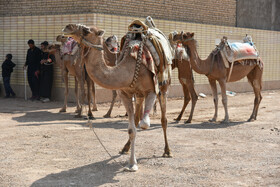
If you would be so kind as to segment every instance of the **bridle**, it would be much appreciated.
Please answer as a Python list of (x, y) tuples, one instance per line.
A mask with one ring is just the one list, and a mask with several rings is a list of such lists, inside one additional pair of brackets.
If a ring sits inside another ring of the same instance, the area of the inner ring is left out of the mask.
[(96, 49), (100, 51), (104, 50), (103, 49), (103, 46), (102, 45), (98, 45), (92, 44), (90, 41), (86, 40), (83, 36), (81, 42), (82, 43), (88, 47)]

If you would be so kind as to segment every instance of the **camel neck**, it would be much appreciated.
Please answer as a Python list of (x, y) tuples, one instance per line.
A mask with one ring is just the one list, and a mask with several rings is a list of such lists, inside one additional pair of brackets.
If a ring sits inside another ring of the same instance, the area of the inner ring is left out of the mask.
[(188, 44), (188, 45), (190, 52), (190, 62), (192, 67), (194, 71), (200, 74), (208, 74), (209, 70), (210, 66), (209, 68), (209, 63), (207, 63), (207, 59), (205, 60), (201, 60), (198, 54), (195, 42), (195, 40), (194, 40)]
[[(92, 80), (102, 87), (109, 89), (115, 89), (113, 90), (129, 87), (133, 79), (134, 74), (130, 72), (135, 70), (136, 63), (135, 62), (131, 62), (132, 58), (131, 57), (127, 57), (122, 60), (117, 66), (111, 67), (107, 66), (104, 57), (104, 51), (99, 51), (93, 48), (91, 48), (89, 53), (85, 59), (84, 58), (87, 71)], [(112, 62), (110, 60), (110, 63), (115, 63), (114, 61)]]

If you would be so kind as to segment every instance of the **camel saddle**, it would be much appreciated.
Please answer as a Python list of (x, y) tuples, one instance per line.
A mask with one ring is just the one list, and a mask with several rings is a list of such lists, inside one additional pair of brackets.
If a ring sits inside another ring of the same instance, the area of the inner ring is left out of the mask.
[(168, 40), (162, 32), (156, 28), (153, 22), (151, 17), (146, 17), (146, 24), (139, 20), (134, 20), (128, 27), (128, 32), (121, 40), (121, 45), (120, 47), (121, 51), (126, 51), (122, 49), (130, 48), (129, 54), (137, 61), (138, 51), (140, 47), (140, 43), (143, 42), (142, 62), (154, 75), (154, 80), (156, 93), (160, 92), (159, 91), (159, 86), (164, 85), (171, 82), (171, 67), (173, 56), (173, 51), (170, 44)]
[(223, 60), (232, 63), (237, 61), (241, 61), (251, 59), (255, 59), (255, 60), (259, 59), (259, 54), (255, 46), (250, 38), (251, 37), (246, 36), (243, 41), (245, 41), (245, 43), (238, 43), (240, 42), (231, 43), (227, 41), (227, 37), (223, 37), (221, 40), (221, 42), (218, 47), (220, 46), (220, 49)]

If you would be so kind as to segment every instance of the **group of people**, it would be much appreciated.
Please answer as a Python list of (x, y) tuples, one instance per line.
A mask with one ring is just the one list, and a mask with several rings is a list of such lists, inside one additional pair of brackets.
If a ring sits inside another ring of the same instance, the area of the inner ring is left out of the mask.
[[(55, 57), (48, 52), (48, 44), (47, 40), (41, 43), (41, 49), (35, 46), (34, 40), (30, 39), (28, 42), (29, 48), (26, 57), (26, 61), (23, 68), (27, 69), (27, 73), (28, 83), (30, 87), (32, 94), (29, 100), (40, 100), (43, 102), (49, 102), (51, 97), (51, 92), (53, 80), (53, 65), (55, 61)], [(2, 74), (5, 91), (6, 95), (5, 98), (14, 97), (16, 95), (10, 85), (10, 80), (11, 74), (15, 65), (12, 61), (12, 55), (7, 53), (5, 60), (2, 65)]]

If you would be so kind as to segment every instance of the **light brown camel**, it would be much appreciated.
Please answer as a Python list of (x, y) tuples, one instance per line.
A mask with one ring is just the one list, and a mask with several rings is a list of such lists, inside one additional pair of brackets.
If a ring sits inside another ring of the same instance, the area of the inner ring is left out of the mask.
[[(126, 168), (129, 171), (134, 171), (138, 170), (137, 161), (136, 162), (135, 151), (136, 125), (138, 123), (137, 119), (134, 119), (134, 109), (131, 96), (136, 95), (136, 113), (139, 113), (140, 108), (145, 98), (145, 112), (144, 117), (139, 124), (141, 128), (146, 128), (150, 125), (147, 122), (147, 118), (156, 98), (155, 88), (153, 80), (153, 74), (141, 63), (141, 59), (136, 60), (126, 53), (123, 58), (118, 64), (117, 66), (111, 67), (107, 66), (104, 59), (103, 42), (104, 44), (103, 37), (104, 31), (94, 27), (88, 27), (76, 24), (68, 24), (63, 30), (66, 34), (71, 36), (83, 46), (83, 54), (85, 51), (88, 55), (84, 55), (84, 61), (89, 75), (94, 82), (107, 89), (118, 90), (120, 96), (128, 114), (129, 122), (128, 129), (129, 139), (122, 152), (127, 152), (131, 146), (131, 153), (128, 165)], [(169, 84), (166, 84), (160, 87), (160, 95), (158, 96), (160, 103), (162, 114), (161, 119), (164, 135), (165, 143), (165, 147), (163, 156), (167, 157), (171, 155), (168, 144), (166, 131), (167, 127), (166, 108), (166, 97)], [(135, 81), (135, 77), (137, 77), (137, 81)]]
[(172, 62), (172, 69), (178, 68), (178, 77), (179, 81), (182, 86), (184, 95), (184, 103), (181, 111), (177, 118), (173, 119), (178, 122), (179, 122), (190, 100), (192, 100), (192, 102), (191, 111), (188, 120), (184, 122), (187, 123), (191, 123), (192, 118), (196, 103), (198, 99), (198, 97), (194, 88), (194, 82), (192, 70), (187, 54), (183, 47), (178, 42), (178, 45), (172, 41), (174, 33), (170, 33), (169, 38), (169, 40), (175, 52), (175, 57)]
[[(214, 50), (205, 60), (201, 60), (197, 52), (196, 45), (197, 42), (194, 38), (194, 33), (182, 33), (180, 34), (176, 34), (173, 39), (173, 41), (181, 42), (185, 46), (190, 57), (190, 62), (192, 67), (197, 73), (207, 75), (213, 94), (214, 101), (215, 107), (215, 112), (213, 117), (211, 121), (216, 121), (218, 113), (218, 96), (217, 92), (216, 81), (218, 81), (221, 87), (222, 101), (224, 107), (225, 113), (225, 117), (223, 122), (228, 122), (229, 120), (227, 105), (226, 84), (227, 80), (230, 82), (234, 82), (239, 80), (247, 76), (248, 80), (253, 88), (255, 95), (254, 106), (253, 111), (248, 121), (256, 120), (258, 110), (262, 97), (261, 95), (262, 83), (263, 64), (261, 60), (248, 60), (252, 63), (246, 63), (246, 59), (244, 63), (236, 62), (233, 63), (234, 66), (229, 81), (228, 77), (230, 69), (225, 67), (219, 50)], [(247, 66), (246, 64), (251, 64)]]
[[(81, 64), (80, 49), (73, 55), (67, 54), (62, 54), (61, 49), (61, 45), (53, 45), (49, 47), (49, 50), (52, 51), (61, 70), (62, 75), (65, 86), (64, 99), (64, 104), (62, 108), (61, 107), (60, 112), (66, 112), (68, 95), (69, 94), (68, 81), (68, 74), (74, 76), (75, 80), (75, 94), (76, 98), (77, 108), (76, 112), (79, 113), (75, 116), (77, 117), (81, 117), (82, 113), (82, 106), (80, 102), (80, 94), (81, 92), (82, 105), (84, 102), (85, 95), (84, 82), (86, 82), (87, 86), (87, 97), (89, 110), (88, 108), (88, 116), (89, 118), (93, 118), (92, 111), (97, 111), (96, 101), (95, 100), (95, 89), (94, 82), (86, 75), (85, 70), (84, 68), (81, 68)], [(63, 36), (64, 35), (60, 35), (57, 37), (57, 41), (61, 42), (63, 46), (66, 41), (67, 41), (67, 37)], [(93, 105), (91, 110), (91, 108), (91, 98), (93, 98)], [(80, 85), (80, 91), (78, 88)]]

